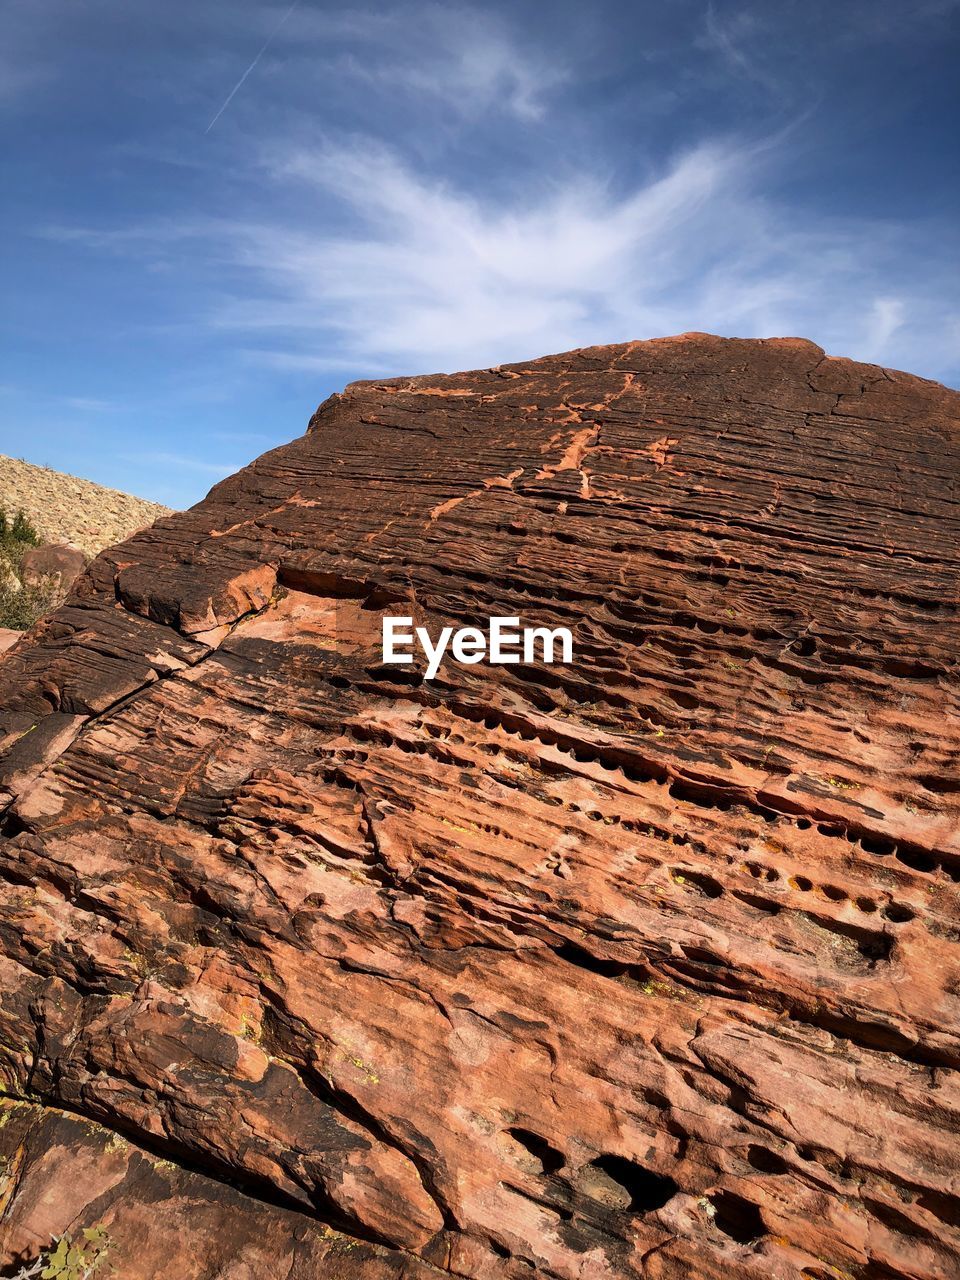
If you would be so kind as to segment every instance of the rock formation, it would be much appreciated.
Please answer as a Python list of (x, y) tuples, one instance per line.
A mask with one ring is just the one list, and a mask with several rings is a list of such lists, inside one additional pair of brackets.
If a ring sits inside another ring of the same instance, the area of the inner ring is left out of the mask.
[[(217, 486), (205, 501), (99, 556), (64, 605), (0, 663), (5, 751), (0, 854), (0, 1269), (35, 1258), (55, 1237), (102, 1225), (123, 1280), (340, 1276), (696, 1280), (954, 1280), (960, 1273), (960, 729), (958, 715), (960, 394), (907, 375), (829, 357), (805, 340), (738, 341), (686, 334), (464, 374), (358, 383), (322, 404), (305, 435)], [(508, 615), (574, 630), (572, 665), (444, 665), (435, 681), (380, 661), (383, 613), (407, 613), (434, 628)]]
[(54, 582), (57, 590), (66, 593), (86, 566), (87, 558), (82, 550), (68, 544), (47, 544), (30, 548), (24, 552), (21, 563), (22, 578), (26, 585), (40, 585), (46, 581)]

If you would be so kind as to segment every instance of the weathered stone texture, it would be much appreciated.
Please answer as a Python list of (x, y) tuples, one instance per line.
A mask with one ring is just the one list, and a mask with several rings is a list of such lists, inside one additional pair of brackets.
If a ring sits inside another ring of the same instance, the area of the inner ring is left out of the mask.
[[(0, 1063), (7, 1093), (94, 1120), (180, 1166), (161, 1188), (124, 1154), (109, 1196), (77, 1200), (82, 1223), (144, 1221), (142, 1203), (176, 1223), (187, 1191), (205, 1205), (199, 1235), (229, 1238), (242, 1198), (276, 1246), (276, 1265), (195, 1273), (267, 1279), (327, 1274), (312, 1254), (291, 1268), (285, 1249), (326, 1246), (321, 1223), (357, 1244), (333, 1275), (686, 1280), (954, 1280), (960, 1272), (960, 728), (958, 716), (960, 394), (906, 375), (832, 358), (804, 340), (739, 341), (692, 336), (581, 351), (493, 371), (355, 384), (320, 407), (306, 435), (217, 486), (204, 502), (97, 558), (68, 602), (0, 664), (6, 750), (0, 869)], [(379, 662), (382, 613), (411, 613), (433, 631), (505, 614), (575, 630), (573, 666), (444, 666), (435, 682)], [(104, 1138), (80, 1139), (41, 1114), (54, 1136), (22, 1157), (56, 1185), (82, 1167), (104, 1178)], [(35, 1199), (14, 1187), (0, 1221), (19, 1251), (35, 1236)], [(131, 1248), (116, 1260), (126, 1280), (161, 1274)]]
[(37, 585), (52, 579), (64, 596), (86, 566), (87, 556), (79, 548), (64, 544), (46, 544), (28, 549), (22, 556), (22, 573), (24, 584)]
[(97, 1125), (54, 1109), (21, 1102), (0, 1101), (0, 1125), (4, 1156), (0, 1165), (0, 1254), (6, 1267), (27, 1266), (52, 1239), (66, 1235), (72, 1244), (84, 1245), (83, 1229), (107, 1223), (104, 1265), (93, 1273), (96, 1280), (120, 1276), (150, 1277), (154, 1280), (212, 1280), (215, 1276), (264, 1280), (442, 1280), (444, 1273), (406, 1254), (347, 1236), (288, 1208), (253, 1199), (230, 1186), (192, 1172)]

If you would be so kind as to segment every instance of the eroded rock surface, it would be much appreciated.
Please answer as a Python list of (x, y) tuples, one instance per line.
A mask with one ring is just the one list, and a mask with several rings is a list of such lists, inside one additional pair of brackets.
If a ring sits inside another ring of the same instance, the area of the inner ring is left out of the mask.
[[(232, 1213), (262, 1224), (276, 1256), (248, 1267), (238, 1253), (181, 1276), (452, 1275), (467, 1277), (952, 1280), (960, 1273), (960, 730), (958, 703), (960, 394), (906, 375), (833, 358), (803, 340), (747, 342), (687, 334), (460, 375), (355, 384), (320, 407), (306, 435), (217, 486), (204, 502), (98, 557), (65, 605), (0, 664), (6, 750), (0, 869), (0, 1060), (6, 1094), (31, 1104), (0, 1130), (0, 1153), (32, 1170), (0, 1195), (4, 1266), (58, 1232), (103, 1222), (126, 1280), (163, 1274), (130, 1244), (151, 1214), (190, 1231), (184, 1196), (203, 1206), (202, 1233), (232, 1239)], [(383, 612), (409, 613), (432, 630), (510, 615), (575, 631), (573, 666), (443, 666), (436, 681), (379, 662)], [(38, 1178), (59, 1187), (86, 1176), (104, 1190), (38, 1216)], [(106, 1128), (81, 1139), (62, 1109)], [(174, 1166), (161, 1186), (146, 1154)]]
[(198, 1174), (97, 1125), (58, 1110), (22, 1102), (0, 1101), (3, 1156), (0, 1161), (0, 1238), (5, 1275), (11, 1267), (27, 1267), (60, 1237), (83, 1249), (86, 1229), (104, 1230), (104, 1262), (92, 1273), (91, 1280), (130, 1275), (175, 1280), (206, 1280), (224, 1275), (252, 1280), (317, 1280), (321, 1277), (357, 1280), (441, 1280), (445, 1274), (403, 1253), (347, 1236), (288, 1208), (253, 1199), (230, 1186)]

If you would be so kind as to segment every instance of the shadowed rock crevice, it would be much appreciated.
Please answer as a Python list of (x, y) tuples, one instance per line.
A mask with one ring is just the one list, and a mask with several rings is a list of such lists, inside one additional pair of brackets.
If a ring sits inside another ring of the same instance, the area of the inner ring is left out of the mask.
[(669, 1177), (647, 1171), (634, 1162), (617, 1155), (600, 1156), (590, 1164), (581, 1179), (581, 1186), (585, 1186), (595, 1198), (609, 1201), (625, 1212), (644, 1213), (663, 1208), (679, 1189), (677, 1184)]
[[(0, 1124), (0, 1267), (94, 1212), (112, 1234), (125, 1280), (148, 1280), (166, 1255), (192, 1280), (226, 1240), (237, 1276), (281, 1280), (324, 1274), (407, 1277), (753, 1280), (832, 1275), (940, 1280), (960, 1270), (960, 837), (958, 644), (960, 396), (928, 382), (838, 360), (799, 340), (746, 342), (692, 336), (567, 353), (507, 369), (355, 384), (317, 410), (307, 434), (217, 486), (204, 502), (97, 558), (65, 604), (0, 664), (0, 1084), (20, 1102)], [(436, 632), (505, 615), (574, 632), (573, 664), (442, 665), (436, 677), (382, 663), (380, 623), (389, 611)], [(71, 1217), (44, 1216), (43, 1178)], [(176, 1239), (197, 1240), (196, 1271)], [(157, 1244), (137, 1253), (152, 1214)]]

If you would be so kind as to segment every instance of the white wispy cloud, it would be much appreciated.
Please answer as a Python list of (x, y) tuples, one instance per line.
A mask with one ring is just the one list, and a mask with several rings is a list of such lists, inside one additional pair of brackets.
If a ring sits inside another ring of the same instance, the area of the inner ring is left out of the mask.
[(171, 245), (196, 239), (199, 222), (195, 219), (168, 219), (164, 221), (135, 222), (125, 226), (113, 227), (90, 226), (74, 223), (52, 223), (37, 228), (35, 234), (44, 238), (67, 244), (73, 243), (91, 248), (138, 255), (148, 250), (155, 250), (158, 245)]
[(264, 150), (278, 206), (299, 212), (267, 219), (197, 219), (105, 231), (70, 229), (72, 239), (144, 260), (170, 249), (220, 264), (221, 296), (209, 303), (206, 326), (243, 333), (249, 359), (275, 368), (323, 374), (346, 368), (374, 374), (484, 365), (582, 345), (698, 329), (743, 336), (808, 335), (833, 352), (945, 376), (956, 367), (960, 309), (951, 283), (958, 236), (950, 227), (822, 217), (781, 204), (765, 196), (771, 150), (732, 142), (699, 145), (626, 193), (581, 173), (574, 184), (546, 170), (522, 192), (486, 198), (416, 169), (396, 152), (376, 142), (355, 138), (344, 146), (275, 145)]
[(280, 367), (310, 369), (365, 364), (373, 371), (483, 364), (582, 344), (698, 328), (749, 335), (802, 333), (841, 353), (943, 369), (957, 356), (950, 329), (958, 314), (946, 265), (957, 246), (947, 228), (918, 228), (861, 219), (832, 220), (794, 212), (763, 196), (767, 155), (755, 148), (728, 143), (697, 147), (627, 194), (618, 194), (597, 177), (571, 185), (541, 174), (534, 191), (489, 201), (415, 170), (390, 149), (356, 141), (347, 147), (291, 148), (271, 161), (274, 180), (303, 209), (314, 192), (319, 210), (331, 196), (347, 208), (349, 231), (335, 234), (285, 222), (223, 225), (218, 241), (244, 275), (245, 288), (218, 308), (214, 323), (271, 338), (264, 356)]
[(506, 113), (528, 122), (543, 119), (550, 95), (570, 78), (567, 66), (546, 55), (536, 42), (523, 42), (495, 9), (461, 3), (405, 3), (377, 9), (350, 9), (338, 12), (300, 10), (286, 38), (318, 48), (337, 75), (371, 86), (379, 93), (416, 94), (460, 117), (488, 112)]
[(699, 43), (717, 54), (734, 80), (745, 78), (763, 89), (772, 97), (780, 97), (784, 92), (784, 82), (768, 68), (761, 53), (756, 50), (757, 36), (761, 34), (759, 17), (756, 11), (746, 7), (728, 11), (721, 18), (713, 3), (709, 3), (705, 11), (703, 32)]
[[(198, 294), (189, 323), (242, 336), (234, 349), (255, 364), (298, 373), (403, 372), (488, 364), (581, 345), (697, 329), (747, 336), (802, 334), (836, 352), (947, 377), (958, 372), (957, 229), (943, 223), (828, 216), (816, 204), (772, 196), (797, 144), (797, 112), (764, 144), (734, 136), (692, 144), (641, 177), (616, 170), (616, 151), (597, 136), (596, 161), (565, 162), (550, 121), (553, 94), (570, 81), (569, 67), (521, 40), (503, 16), (476, 7), (426, 3), (373, 11), (273, 6), (276, 39), (270, 57), (319, 59), (342, 70), (355, 97), (370, 94), (391, 144), (366, 132), (310, 135), (299, 113), (251, 132), (238, 156), (237, 211), (233, 216), (193, 215), (110, 227), (60, 225), (43, 233), (66, 244), (188, 274)], [(462, 126), (466, 115), (544, 138), (533, 163), (509, 185), (427, 154), (415, 138), (403, 144), (389, 109), (399, 101), (434, 102)], [(700, 44), (728, 74), (788, 99), (763, 50), (767, 9), (749, 4), (699, 12)], [(929, 0), (927, 8), (942, 13), (956, 0)]]
[(354, 142), (351, 147), (293, 151), (273, 167), (278, 180), (292, 183), (305, 195), (334, 196), (349, 207), (353, 233), (335, 236), (269, 225), (235, 226), (228, 229), (240, 263), (270, 288), (270, 295), (238, 300), (220, 310), (218, 323), (258, 331), (332, 332), (341, 360), (369, 359), (406, 364), (506, 357), (544, 343), (569, 344), (582, 339), (602, 321), (611, 336), (636, 315), (637, 303), (676, 276), (680, 261), (668, 245), (703, 216), (704, 206), (737, 164), (735, 155), (705, 147), (683, 158), (670, 171), (624, 198), (613, 197), (598, 181), (583, 180), (567, 189), (547, 181), (535, 194), (511, 203), (490, 203), (416, 173), (386, 148)]
[(870, 310), (866, 317), (866, 343), (871, 349), (881, 353), (888, 351), (893, 338), (903, 326), (907, 318), (907, 306), (904, 298), (879, 296), (873, 299)]
[(61, 397), (60, 402), (67, 408), (82, 413), (112, 413), (126, 411), (130, 406), (113, 400), (95, 397), (77, 396)]

